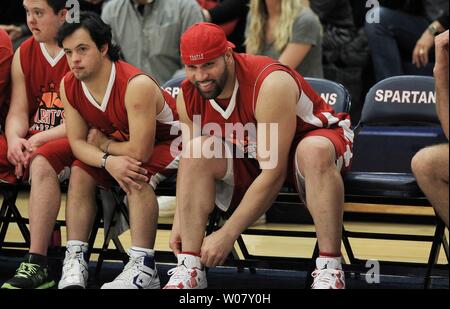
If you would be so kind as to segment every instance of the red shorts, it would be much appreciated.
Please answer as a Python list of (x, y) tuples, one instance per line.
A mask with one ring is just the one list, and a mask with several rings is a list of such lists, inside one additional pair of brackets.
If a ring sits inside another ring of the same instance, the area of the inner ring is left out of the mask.
[[(67, 138), (62, 138), (48, 142), (33, 152), (30, 162), (37, 156), (40, 155), (46, 158), (55, 171), (61, 181), (66, 180), (70, 174), (67, 172), (70, 168), (75, 159), (73, 155)], [(7, 160), (7, 143), (5, 135), (2, 133), (0, 136), (0, 181), (13, 184), (19, 182), (15, 175), (15, 167)], [(27, 168), (24, 173), (23, 179), (29, 179), (29, 168)]]
[[(148, 172), (148, 176), (150, 177), (149, 183), (155, 190), (159, 183), (176, 173), (178, 167), (179, 157), (173, 157), (170, 151), (170, 145), (172, 141), (165, 141), (156, 144), (151, 157), (143, 166)], [(77, 160), (72, 164), (87, 172), (90, 176), (94, 178), (98, 185), (106, 189), (110, 188), (114, 182), (114, 178), (105, 170), (97, 167), (90, 166), (78, 160)]]
[[(224, 178), (216, 183), (216, 205), (222, 210), (231, 213), (238, 207), (247, 190), (261, 171), (258, 166), (258, 162), (253, 159), (244, 159), (234, 158), (229, 160), (226, 174)], [(343, 172), (351, 167), (352, 148), (352, 142), (345, 137), (342, 127), (333, 129), (317, 129), (297, 138), (293, 141), (289, 157), (288, 174), (285, 185), (294, 188), (299, 194), (304, 194), (304, 184), (303, 177), (299, 172), (296, 162), (295, 157), (297, 147), (301, 140), (307, 137), (314, 136), (322, 136), (328, 138), (334, 146), (336, 155), (336, 163), (339, 169)]]

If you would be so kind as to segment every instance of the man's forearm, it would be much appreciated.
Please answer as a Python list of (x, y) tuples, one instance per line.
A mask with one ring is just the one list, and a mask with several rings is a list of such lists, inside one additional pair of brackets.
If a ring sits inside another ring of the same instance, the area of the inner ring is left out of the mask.
[(224, 231), (235, 239), (237, 239), (241, 233), (251, 225), (263, 214), (269, 209), (284, 183), (285, 177), (281, 175), (274, 177), (268, 177), (263, 172), (257, 177), (248, 189), (240, 204), (233, 214), (223, 227)]
[(70, 143), (74, 156), (79, 160), (88, 165), (95, 167), (101, 167), (101, 161), (104, 154), (105, 153), (95, 146), (90, 144), (83, 140), (77, 140), (73, 141), (70, 141)]
[(7, 116), (5, 127), (5, 133), (7, 140), (12, 140), (16, 138), (24, 138), (27, 136), (29, 128), (29, 124), (26, 115), (17, 115), (11, 114)]
[(101, 149), (104, 151), (108, 150), (108, 153), (117, 156), (128, 156), (132, 158), (141, 162), (146, 162), (152, 154), (153, 147), (150, 148), (142, 144), (138, 146), (136, 144), (129, 141), (120, 142), (116, 141), (110, 141), (108, 145), (104, 147), (108, 149)]
[(65, 124), (63, 123), (58, 126), (42, 132), (36, 134), (40, 134), (40, 140), (44, 143), (45, 143), (61, 138), (66, 137), (66, 133)]

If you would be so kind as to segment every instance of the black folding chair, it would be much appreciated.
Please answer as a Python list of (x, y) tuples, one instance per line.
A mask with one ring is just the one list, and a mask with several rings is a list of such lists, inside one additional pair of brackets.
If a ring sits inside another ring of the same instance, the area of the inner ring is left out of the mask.
[[(371, 88), (366, 97), (362, 112), (361, 120), (355, 130), (354, 156), (362, 156), (371, 150), (358, 148), (358, 135), (366, 128), (376, 128), (385, 134), (386, 142), (392, 136), (392, 132), (402, 129), (411, 130), (412, 134), (418, 126), (424, 130), (436, 130), (440, 125), (436, 112), (434, 100), (434, 78), (424, 76), (398, 76), (389, 78), (379, 82)], [(366, 171), (348, 172), (344, 177), (346, 196), (346, 202), (405, 205), (430, 206), (429, 202), (418, 186), (412, 172), (406, 173), (388, 172), (382, 171)], [(420, 241), (427, 241), (432, 242), (425, 278), (425, 286), (428, 287), (432, 268), (436, 262), (441, 245), (444, 239), (444, 224), (438, 217), (435, 235), (431, 236), (366, 233), (353, 232), (347, 231), (347, 237)], [(412, 156), (411, 149), (418, 150), (426, 146), (412, 139), (412, 143), (395, 149), (397, 155), (410, 164)], [(362, 263), (363, 261), (356, 259), (350, 250), (349, 255), (352, 263)], [(384, 147), (378, 144), (371, 147)]]

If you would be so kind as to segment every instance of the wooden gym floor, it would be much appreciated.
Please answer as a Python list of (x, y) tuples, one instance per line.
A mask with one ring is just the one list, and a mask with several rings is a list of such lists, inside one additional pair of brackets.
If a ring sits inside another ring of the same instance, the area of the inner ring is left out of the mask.
[[(426, 263), (431, 245), (430, 243), (410, 241), (359, 239), (354, 238), (350, 240), (355, 256), (360, 259), (422, 263)], [(315, 239), (307, 238), (244, 235), (243, 237), (250, 254), (289, 257), (310, 257), (314, 247)], [(355, 222), (344, 222), (346, 230), (350, 231), (421, 235), (434, 235), (434, 227), (430, 225), (387, 223)], [(386, 206), (359, 204), (345, 204), (346, 211), (371, 213), (380, 211), (380, 207), (386, 213), (392, 213), (397, 214), (401, 213), (427, 215), (434, 215), (431, 207)], [(252, 227), (259, 229), (268, 229), (306, 231), (314, 231), (314, 226), (302, 224), (290, 224), (268, 223)], [(155, 249), (162, 251), (170, 251), (168, 244), (170, 231), (164, 230), (158, 230)], [(28, 217), (28, 192), (20, 192), (17, 204), (22, 215)], [(19, 230), (15, 224), (11, 224), (6, 237), (7, 241), (22, 241)], [(128, 231), (119, 237), (125, 249), (130, 247), (130, 235)], [(63, 199), (58, 219), (64, 220), (65, 208), (65, 195)], [(100, 248), (103, 238), (103, 230), (101, 229), (98, 234), (95, 246)], [(448, 264), (445, 255), (441, 248), (438, 264)], [(65, 244), (66, 235), (64, 226), (61, 231), (62, 243)], [(159, 223), (171, 223), (172, 218), (160, 218)], [(346, 255), (345, 250), (343, 250), (344, 258)], [(446, 235), (448, 240), (448, 229)]]

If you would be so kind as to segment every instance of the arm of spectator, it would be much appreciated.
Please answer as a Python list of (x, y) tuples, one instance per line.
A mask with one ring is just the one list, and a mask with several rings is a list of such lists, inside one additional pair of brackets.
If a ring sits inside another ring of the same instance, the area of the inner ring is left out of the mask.
[(239, 0), (225, 0), (220, 2), (217, 6), (211, 9), (207, 10), (203, 10), (207, 21), (217, 24), (222, 24), (228, 22), (241, 16), (246, 10), (249, 1)]
[(436, 90), (436, 105), (437, 111), (442, 127), (447, 139), (449, 139), (449, 32), (448, 30), (443, 33), (439, 35), (435, 38), (435, 47), (436, 61), (434, 69), (434, 73)]
[(304, 59), (313, 46), (321, 42), (319, 40), (321, 28), (320, 22), (315, 14), (309, 10), (304, 12), (294, 21), (291, 40), (283, 51), (280, 56), (279, 61), (295, 70), (295, 69)]
[(22, 28), (19, 26), (14, 25), (10, 24), (12, 25), (0, 25), (0, 29), (1, 29), (5, 30), (11, 39), (12, 40), (14, 40), (22, 36)]
[[(263, 82), (257, 100), (255, 114), (259, 132), (265, 132), (265, 136), (258, 136), (257, 141), (258, 154), (257, 158), (262, 170), (260, 174), (249, 187), (240, 204), (221, 229), (204, 238), (201, 250), (201, 261), (204, 266), (211, 267), (222, 264), (232, 249), (235, 241), (244, 230), (258, 219), (272, 204), (279, 192), (286, 178), (289, 152), (295, 132), (296, 124), (295, 106), (299, 96), (298, 86), (289, 73), (278, 71), (270, 74)], [(261, 152), (269, 151), (268, 157), (263, 157)], [(277, 124), (276, 130), (271, 126)], [(265, 126), (265, 130), (261, 130), (261, 126)]]
[(301, 63), (312, 47), (312, 46), (313, 45), (309, 44), (289, 43), (280, 56), (279, 60), (282, 64), (286, 65), (295, 70), (297, 66)]
[(425, 30), (417, 42), (414, 48), (412, 56), (412, 63), (418, 68), (423, 67), (427, 65), (429, 61), (429, 53), (434, 44), (434, 34), (431, 33), (430, 28), (434, 28), (439, 32), (445, 31), (445, 28), (441, 25), (439, 21), (436, 20), (431, 23), (429, 27)]

